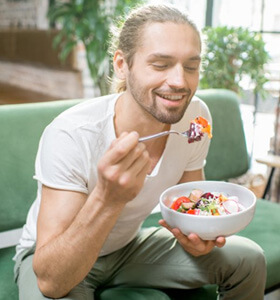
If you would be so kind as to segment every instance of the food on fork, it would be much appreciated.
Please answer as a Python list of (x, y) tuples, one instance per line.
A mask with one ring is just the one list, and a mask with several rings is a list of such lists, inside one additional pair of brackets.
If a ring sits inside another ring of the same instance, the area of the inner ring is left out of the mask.
[(186, 132), (188, 132), (188, 142), (191, 143), (195, 141), (200, 141), (204, 134), (205, 132), (211, 140), (212, 136), (211, 129), (211, 126), (208, 121), (204, 118), (200, 116), (199, 116), (190, 122), (190, 129)]
[(150, 135), (142, 137), (139, 138), (139, 142), (143, 142), (148, 140), (165, 136), (171, 134), (176, 134), (188, 138), (188, 142), (191, 143), (195, 141), (200, 141), (202, 136), (206, 133), (208, 134), (208, 138), (212, 138), (211, 130), (211, 126), (205, 118), (201, 117), (197, 117), (192, 121), (190, 123), (190, 129), (186, 131), (182, 132), (181, 132), (174, 130), (165, 131)]

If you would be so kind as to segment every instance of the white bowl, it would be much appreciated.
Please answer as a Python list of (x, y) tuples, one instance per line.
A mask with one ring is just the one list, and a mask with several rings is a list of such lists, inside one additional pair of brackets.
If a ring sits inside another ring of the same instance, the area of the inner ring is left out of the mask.
[[(173, 228), (178, 228), (185, 234), (196, 233), (201, 238), (205, 240), (213, 240), (220, 236), (230, 236), (244, 229), (252, 220), (255, 212), (256, 202), (256, 195), (248, 189), (242, 186), (235, 184), (226, 182), (214, 181), (195, 181), (172, 186), (163, 192), (160, 197), (160, 206), (163, 219)], [(194, 215), (178, 212), (170, 208), (170, 206), (175, 199), (182, 196), (188, 196), (190, 192), (195, 189), (199, 189), (205, 192), (219, 192), (229, 196), (237, 196), (240, 202), (246, 209), (234, 214), (217, 216), (210, 216)]]

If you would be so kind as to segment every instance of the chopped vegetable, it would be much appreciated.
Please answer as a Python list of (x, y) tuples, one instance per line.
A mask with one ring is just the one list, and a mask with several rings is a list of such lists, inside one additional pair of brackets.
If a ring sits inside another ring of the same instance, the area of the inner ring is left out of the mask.
[(208, 192), (204, 193), (204, 192), (195, 188), (187, 197), (183, 196), (178, 198), (174, 200), (170, 208), (179, 212), (196, 215), (216, 216), (232, 214), (237, 213), (245, 208), (238, 202), (238, 197), (234, 196), (227, 196), (221, 193), (213, 192), (214, 193)]

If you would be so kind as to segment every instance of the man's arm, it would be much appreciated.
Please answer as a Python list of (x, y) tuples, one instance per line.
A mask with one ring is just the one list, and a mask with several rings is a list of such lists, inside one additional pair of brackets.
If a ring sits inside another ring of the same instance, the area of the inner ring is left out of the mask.
[[(219, 247), (223, 247), (226, 241), (224, 237), (219, 237), (213, 241), (205, 241), (199, 238), (196, 234), (192, 233), (187, 236), (182, 233), (178, 228), (172, 228), (163, 220), (159, 220), (159, 224), (169, 230), (175, 237), (187, 253), (188, 252), (194, 256), (198, 256), (205, 255), (211, 251), (215, 246)], [(180, 183), (204, 180), (205, 178), (203, 169), (199, 169), (197, 170), (184, 172), (184, 173), (179, 182)]]
[(126, 133), (114, 142), (98, 164), (98, 182), (92, 193), (88, 196), (79, 192), (57, 190), (43, 186), (41, 203), (37, 227), (37, 238), (36, 249), (33, 262), (33, 267), (37, 277), (39, 287), (43, 294), (52, 298), (60, 298), (64, 296), (85, 277), (96, 260), (105, 241), (116, 222), (125, 204), (138, 194), (142, 186), (150, 165), (150, 159), (143, 143), (138, 143), (138, 135), (134, 133)]

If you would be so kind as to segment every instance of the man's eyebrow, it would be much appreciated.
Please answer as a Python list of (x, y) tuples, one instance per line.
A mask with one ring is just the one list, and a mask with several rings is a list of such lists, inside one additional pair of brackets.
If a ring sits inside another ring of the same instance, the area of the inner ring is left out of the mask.
[(149, 55), (148, 58), (149, 59), (172, 59), (173, 57), (173, 56), (160, 53), (153, 53)]
[[(153, 53), (148, 56), (149, 61), (151, 59), (172, 59), (175, 57), (170, 55), (159, 53)], [(194, 61), (201, 61), (201, 57), (200, 55), (196, 55), (196, 56), (191, 57), (187, 60)]]

